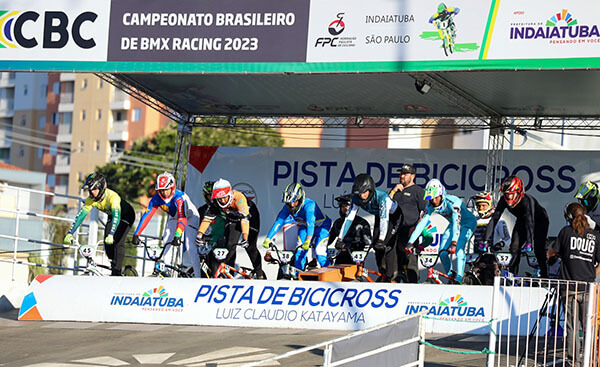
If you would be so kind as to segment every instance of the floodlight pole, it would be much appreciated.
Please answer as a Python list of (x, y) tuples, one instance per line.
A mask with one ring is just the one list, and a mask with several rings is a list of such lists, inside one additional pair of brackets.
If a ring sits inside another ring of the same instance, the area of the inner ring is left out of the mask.
[(177, 133), (177, 137), (175, 149), (174, 166), (173, 173), (176, 179), (177, 188), (183, 191), (185, 188), (185, 180), (187, 172), (187, 166), (191, 143), (193, 122), (191, 116), (181, 116), (181, 118), (178, 122)]

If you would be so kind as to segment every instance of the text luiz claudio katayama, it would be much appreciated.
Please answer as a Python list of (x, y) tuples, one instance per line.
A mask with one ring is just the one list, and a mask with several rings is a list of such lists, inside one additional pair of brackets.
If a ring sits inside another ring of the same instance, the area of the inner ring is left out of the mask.
[[(251, 285), (202, 285), (197, 292), (194, 302), (223, 305), (216, 309), (216, 319), (250, 320), (263, 321), (271, 320), (282, 321), (353, 323), (365, 323), (364, 308), (369, 307), (376, 309), (392, 309), (398, 304), (401, 291), (396, 289), (392, 290), (384, 289), (374, 290), (370, 289), (306, 287), (274, 287), (268, 286), (257, 288)], [(285, 307), (278, 308), (272, 306), (296, 306), (296, 309)]]

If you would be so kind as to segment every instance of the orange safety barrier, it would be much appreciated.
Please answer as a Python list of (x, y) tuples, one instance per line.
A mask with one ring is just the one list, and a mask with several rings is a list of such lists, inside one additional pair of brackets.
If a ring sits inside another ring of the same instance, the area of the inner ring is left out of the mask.
[(327, 267), (315, 269), (309, 271), (301, 272), (299, 275), (299, 280), (310, 281), (331, 281), (335, 282), (344, 281), (352, 281), (356, 279), (356, 275), (358, 271), (357, 265), (344, 264), (342, 265), (335, 265)]

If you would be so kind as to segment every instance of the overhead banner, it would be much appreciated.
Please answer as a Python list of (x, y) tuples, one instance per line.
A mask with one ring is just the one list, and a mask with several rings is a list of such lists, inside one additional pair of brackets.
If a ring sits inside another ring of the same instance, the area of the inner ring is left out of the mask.
[[(432, 178), (439, 178), (449, 193), (467, 199), (473, 195), (484, 190), (486, 171), (484, 150), (454, 150), (436, 149), (422, 150), (339, 148), (279, 148), (225, 147), (192, 147), (187, 171), (186, 192), (198, 206), (203, 204), (202, 186), (205, 181), (226, 178), (236, 188), (255, 200), (261, 215), (261, 237), (266, 234), (283, 205), (281, 199), (284, 188), (291, 182), (299, 182), (304, 188), (308, 197), (316, 201), (325, 214), (334, 219), (339, 217), (334, 197), (350, 192), (355, 175), (366, 172), (372, 175), (378, 188), (388, 191), (399, 182), (399, 170), (404, 163), (412, 163), (416, 169), (416, 184), (423, 186)], [(565, 223), (562, 213), (566, 204), (575, 200), (574, 195), (581, 182), (589, 179), (600, 182), (600, 158), (585, 152), (519, 150), (503, 152), (503, 177), (513, 173), (524, 180), (526, 192), (534, 196), (547, 211), (550, 219), (549, 235), (556, 236)], [(365, 211), (359, 211), (358, 215), (365, 215)]]
[(57, 1), (32, 0), (24, 2), (0, 0), (0, 60), (61, 60), (84, 61), (106, 61), (109, 24), (110, 1), (106, 0), (69, 2)]
[[(460, 0), (447, 3), (451, 20), (443, 24), (437, 24), (441, 17), (437, 12), (440, 2), (436, 0), (428, 0), (415, 2), (407, 1), (372, 0), (373, 1), (350, 0), (334, 5), (329, 0), (312, 0), (308, 41), (307, 62), (316, 62), (387, 61), (446, 60), (450, 54), (453, 60), (477, 60), (484, 36), (491, 0), (478, 1)], [(442, 39), (447, 33), (452, 40), (452, 50), (444, 51)]]
[(564, 58), (598, 57), (600, 46), (600, 22), (596, 16), (600, 11), (600, 2), (580, 0), (570, 1), (556, 1), (534, 0), (527, 1), (509, 0), (497, 0), (498, 6), (493, 12), (493, 32), (489, 32), (491, 41), (487, 55), (487, 59), (531, 59)]
[(309, 0), (272, 0), (238, 1), (234, 0), (212, 1), (182, 0), (175, 1), (153, 0), (131, 0), (127, 1), (113, 0), (111, 11), (111, 30), (109, 44), (109, 61), (221, 62), (304, 62), (306, 58), (306, 31), (308, 22)]
[[(216, 279), (175, 279), (164, 278), (47, 276), (40, 276), (32, 283), (20, 309), (19, 320), (81, 321), (98, 322), (134, 322), (139, 323), (288, 328), (338, 330), (359, 330), (424, 311), (428, 317), (425, 324), (427, 332), (444, 333), (469, 333), (488, 334), (491, 317), (492, 287), (412, 284), (388, 284), (319, 282), (226, 280)], [(533, 318), (537, 316), (538, 302), (531, 302), (510, 317), (514, 318), (531, 313)], [(508, 288), (505, 301), (509, 306), (517, 294)], [(521, 334), (530, 331), (524, 325)], [(542, 288), (530, 292), (546, 292)]]

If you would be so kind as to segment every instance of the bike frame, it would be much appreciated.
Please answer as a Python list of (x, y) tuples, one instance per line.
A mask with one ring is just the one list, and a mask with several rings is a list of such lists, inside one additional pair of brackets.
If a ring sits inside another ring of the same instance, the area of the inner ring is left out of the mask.
[(427, 279), (432, 279), (435, 283), (439, 284), (443, 284), (440, 279), (440, 277), (447, 278), (450, 282), (450, 284), (460, 284), (455, 278), (445, 273), (438, 270), (434, 269), (434, 266), (438, 263), (441, 254), (445, 252), (448, 253), (450, 252), (446, 248), (438, 252), (435, 259), (432, 264), (426, 267), (428, 270)]
[(281, 258), (281, 251), (277, 247), (272, 240), (269, 250), (275, 251), (277, 259), (273, 258), (270, 262), (279, 265), (279, 272), (291, 278), (288, 280), (298, 280), (298, 274), (304, 270), (297, 269), (293, 264), (295, 260), (296, 253), (300, 246), (296, 247), (293, 253), (293, 258), (287, 262), (283, 262)]

